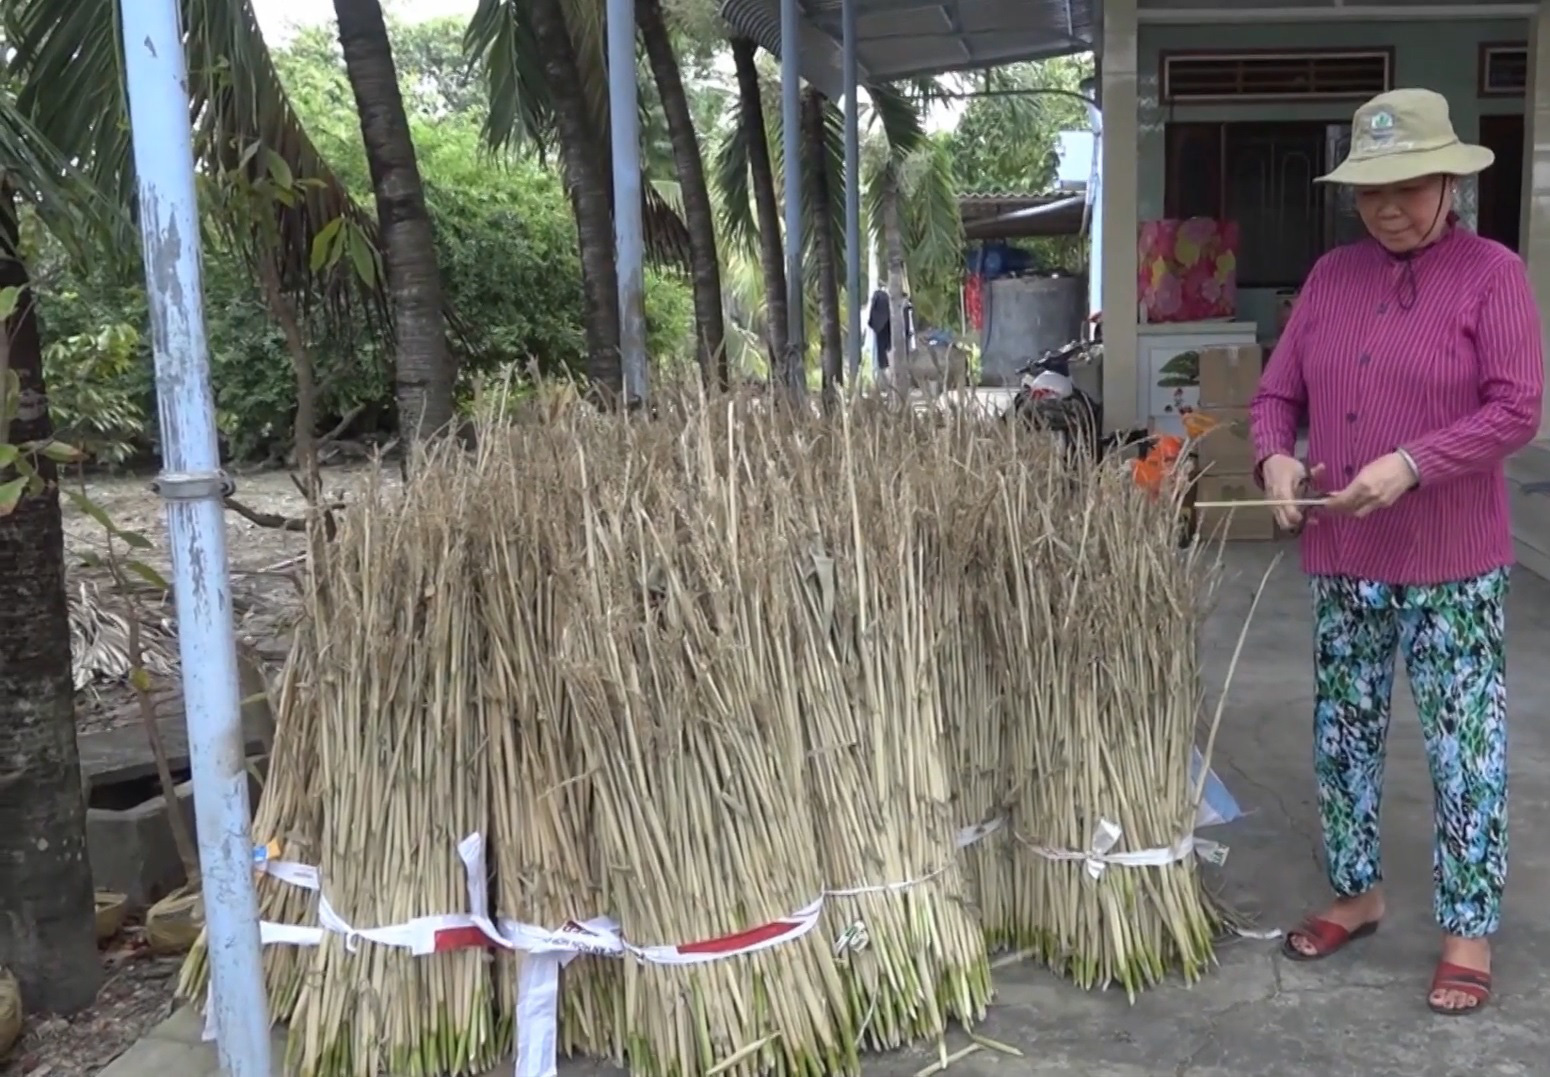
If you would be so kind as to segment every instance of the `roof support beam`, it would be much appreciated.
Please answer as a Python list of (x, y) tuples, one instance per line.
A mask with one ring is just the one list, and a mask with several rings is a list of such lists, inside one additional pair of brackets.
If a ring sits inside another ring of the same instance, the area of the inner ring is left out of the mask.
[(1248, 8), (1203, 5), (1187, 8), (1160, 8), (1141, 6), (1138, 12), (1138, 21), (1143, 24), (1275, 23), (1317, 21), (1394, 21), (1459, 20), (1527, 18), (1535, 14), (1538, 5), (1531, 3), (1480, 3), (1413, 4), (1398, 6), (1370, 4), (1293, 4), (1270, 8)]
[(925, 77), (983, 68), (1008, 63), (1030, 62), (1068, 55), (1091, 48), (1087, 43), (1079, 41), (1030, 52), (1026, 46), (1011, 45), (1001, 48), (990, 50), (979, 49), (975, 59), (946, 65), (938, 63), (928, 67), (889, 69), (880, 76), (888, 81)]

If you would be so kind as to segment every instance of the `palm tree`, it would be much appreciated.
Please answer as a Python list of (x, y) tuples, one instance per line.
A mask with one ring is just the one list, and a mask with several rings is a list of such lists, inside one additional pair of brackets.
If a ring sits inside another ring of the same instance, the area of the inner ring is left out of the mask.
[[(76, 747), (63, 540), (57, 487), (48, 457), (37, 456), (36, 466), (45, 483), (23, 488), (0, 522), (0, 732), (0, 904), (10, 917), (0, 937), (0, 962), (16, 973), (30, 1009), (70, 1012), (93, 1002), (100, 979), (90, 872), (84, 849), (84, 806)], [(7, 504), (18, 491), (14, 478), (16, 447), (48, 437), (50, 431), (38, 326), (27, 290), (27, 268), (18, 256), (16, 197), (22, 197), (78, 258), (138, 250), (127, 217), (135, 188), (115, 0), (13, 0), (0, 8), (8, 85), (0, 88), (0, 171), (7, 183), (0, 205), (0, 284), (16, 288), (21, 301), (5, 328), (7, 383), (14, 421), (0, 439), (0, 452), (13, 456), (0, 471)], [(318, 296), (333, 313), (363, 306), (374, 328), (384, 328), (385, 296), (376, 281), (366, 281), (347, 264), (311, 265), (315, 237), (343, 216), (374, 242), (376, 224), (358, 208), (315, 149), (290, 107), (247, 0), (185, 0), (183, 10), (196, 147), (209, 174), (225, 174), (242, 167), (249, 146), (262, 145), (285, 164), (304, 194), (274, 208), (275, 257), (289, 289)]]
[(843, 381), (844, 358), (839, 273), (842, 260), (832, 208), (835, 204), (832, 194), (836, 172), (832, 156), (833, 141), (829, 136), (829, 117), (833, 114), (824, 95), (809, 86), (803, 96), (804, 150), (808, 210), (806, 231), (812, 236), (811, 256), (817, 281), (820, 334), (820, 365), (824, 393), (830, 397)]
[[(608, 146), (608, 97), (600, 0), (480, 0), (465, 38), (465, 54), (483, 70), (492, 107), (484, 135), (490, 148), (507, 153), (531, 143), (543, 153), (557, 148), (578, 228), (578, 243), (588, 319), (589, 374), (595, 386), (613, 397), (622, 389), (616, 259), (612, 227), (611, 155)], [(643, 164), (643, 220), (647, 253), (659, 262), (688, 267), (694, 262), (688, 229)]]
[[(0, 592), (7, 596), (0, 608), (0, 906), (7, 910), (6, 930), (0, 932), (0, 964), (15, 973), (30, 1011), (75, 1013), (94, 1002), (102, 978), (95, 942), (93, 887), (85, 845), (86, 809), (75, 736), (74, 692), (61, 513), (54, 465), (47, 456), (27, 452), (26, 445), (47, 441), (51, 434), (38, 321), (19, 244), (18, 197), (26, 199), (62, 239), (73, 240), (84, 219), (76, 210), (101, 208), (69, 168), (21, 116), (7, 90), (0, 92), (0, 247), (0, 287), (11, 310), (0, 330)], [(23, 452), (43, 482), (29, 484), (15, 465)]]
[[(777, 200), (761, 80), (756, 63), (757, 45), (747, 38), (735, 38), (730, 42), (738, 86), (739, 106), (718, 154), (717, 171), (728, 231), (735, 236), (757, 236), (766, 302), (764, 316), (770, 352), (772, 382), (783, 385), (791, 384), (784, 367), (790, 354), (787, 325), (788, 296), (779, 204)], [(757, 226), (748, 219), (750, 185)]]
[[(924, 137), (912, 142), (895, 143), (872, 139), (862, 146), (866, 211), (883, 257), (893, 325), (902, 325), (904, 282), (908, 278), (919, 303), (932, 282), (958, 281), (963, 271), (964, 236), (957, 202), (958, 182), (954, 159), (946, 141)], [(897, 331), (893, 340), (902, 353), (903, 339)]]
[[(864, 137), (862, 162), (870, 231), (893, 256), (890, 288), (900, 299), (893, 324), (902, 324), (902, 292), (907, 260), (922, 278), (958, 274), (962, 256), (962, 226), (957, 207), (957, 184), (949, 154), (923, 130), (922, 112), (941, 90), (933, 81), (865, 86), (867, 106), (860, 119)], [(763, 109), (762, 96), (776, 92), (752, 65), (751, 50), (748, 65), (752, 88), (740, 86), (739, 106), (723, 128), (717, 153), (717, 189), (727, 237), (746, 246), (757, 237), (767, 290), (773, 275), (784, 297), (784, 267), (779, 258), (771, 265), (763, 212), (759, 212), (757, 181), (751, 199), (747, 179), (760, 146), (782, 146), (779, 112)], [(843, 116), (833, 101), (818, 98), (821, 124), (809, 118), (804, 144), (804, 173), (808, 177), (805, 233), (815, 238), (805, 255), (813, 263), (806, 280), (819, 304), (829, 282), (838, 290), (837, 276), (843, 257), (843, 188), (839, 182), (825, 182), (824, 201), (816, 200), (811, 172), (815, 161), (824, 161), (827, 178), (843, 175)], [(815, 244), (828, 234), (830, 265), (819, 265), (822, 255)], [(754, 119), (768, 131), (766, 139), (755, 138), (749, 130)], [(772, 190), (768, 213), (778, 218), (778, 207)], [(768, 168), (773, 190), (777, 162)]]
[[(344, 216), (376, 245), (377, 223), (354, 203), (347, 189), (319, 153), (292, 109), (261, 33), (250, 0), (182, 0), (197, 153), (211, 172), (225, 174), (239, 168), (249, 147), (260, 144), (285, 162), (303, 196), (275, 207), (282, 277), (290, 290), (341, 317), (363, 313), (373, 329), (390, 334), (386, 293), (380, 281), (363, 279), (345, 259), (313, 268), (310, 252), (316, 235)], [(62, 159), (76, 162), (89, 185), (125, 208), (133, 204), (136, 192), (118, 36), (118, 0), (12, 0), (0, 7), (0, 27), (12, 51), (8, 69), (20, 80), (15, 106)], [(126, 230), (124, 241), (106, 249), (139, 252)]]
[(638, 28), (645, 46), (670, 135), (691, 249), (693, 292), (697, 326), (697, 346), (702, 374), (706, 381), (725, 388), (728, 378), (721, 274), (715, 234), (714, 213), (706, 178), (702, 154), (682, 76), (659, 0), (636, 0)]
[(890, 367), (898, 368), (908, 365), (910, 344), (904, 312), (904, 287), (905, 261), (899, 178), (900, 162), (894, 154), (888, 153), (876, 174), (875, 201), (877, 208), (877, 233), (880, 237), (889, 305), (889, 323), (891, 327), (891, 346)]
[(400, 429), (404, 437), (416, 442), (452, 427), (456, 366), (447, 340), (440, 275), (431, 224), (380, 0), (333, 0), (347, 75), (356, 101), (368, 167), (374, 189), (386, 277), (392, 298), (396, 343), (395, 379)]

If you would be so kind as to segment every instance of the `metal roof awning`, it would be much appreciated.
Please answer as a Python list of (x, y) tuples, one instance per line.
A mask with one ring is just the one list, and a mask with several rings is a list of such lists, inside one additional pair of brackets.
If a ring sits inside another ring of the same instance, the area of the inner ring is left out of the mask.
[[(1097, 0), (856, 0), (857, 57), (862, 81), (884, 82), (1065, 55), (1090, 49), (1097, 31)], [(841, 0), (799, 0), (802, 16), (800, 60), (804, 78), (826, 94), (838, 98), (843, 91), (841, 41)], [(721, 16), (736, 29), (776, 55), (780, 55), (779, 0), (721, 0)]]
[(958, 201), (965, 237), (968, 241), (977, 241), (1077, 235), (1081, 233), (1086, 219), (1086, 193), (1021, 194), (977, 193), (961, 195)]

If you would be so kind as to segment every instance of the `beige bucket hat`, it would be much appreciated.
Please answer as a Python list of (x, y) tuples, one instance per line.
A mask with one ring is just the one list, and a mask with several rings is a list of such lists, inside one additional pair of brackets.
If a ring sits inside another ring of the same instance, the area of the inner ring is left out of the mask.
[(1378, 95), (1359, 107), (1353, 117), (1351, 148), (1345, 160), (1330, 173), (1318, 178), (1318, 182), (1375, 187), (1432, 175), (1464, 176), (1479, 173), (1494, 162), (1493, 150), (1461, 141), (1452, 126), (1448, 102), (1442, 95), (1426, 89), (1397, 89)]

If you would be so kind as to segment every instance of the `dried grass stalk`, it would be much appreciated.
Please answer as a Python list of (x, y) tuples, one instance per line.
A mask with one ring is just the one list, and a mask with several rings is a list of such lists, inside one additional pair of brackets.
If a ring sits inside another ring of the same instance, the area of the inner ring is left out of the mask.
[[(585, 542), (565, 584), (585, 596), (564, 656), (592, 751), (584, 765), (595, 774), (596, 836), (606, 865), (608, 897), (626, 937), (639, 944), (675, 944), (717, 939), (793, 914), (821, 893), (791, 645), (794, 611), (785, 581), (790, 555), (769, 523), (778, 491), (762, 484), (767, 471), (723, 413), (700, 409), (685, 421), (619, 425), (617, 443), (600, 436), (581, 447)], [(745, 956), (679, 967), (635, 961), (625, 963), (624, 1033), (631, 1071), (638, 1074), (836, 1073), (853, 1070), (856, 1061), (838, 971), (827, 941), (812, 931), (795, 941)]]
[[(421, 461), (418, 479), (391, 505), (378, 487), (343, 520), (309, 596), (309, 615), (323, 635), (318, 684), (320, 798), (325, 807), (318, 858), (324, 895), (344, 921), (357, 929), (406, 923), (414, 917), (466, 910), (468, 885), (455, 846), (463, 835), (486, 827), (488, 762), (478, 680), (481, 645), (473, 599), (483, 574), (466, 543), (467, 507), (477, 496), (469, 470), (454, 458)], [(419, 1076), (482, 1073), (507, 1049), (496, 1039), (486, 954), (475, 949), (418, 957), (403, 949), (329, 934), (312, 953), (292, 1020), (288, 1060), (295, 1073), (366, 1076), (388, 1073)]]
[[(812, 552), (800, 586), (808, 598), (798, 666), (813, 787), (821, 809), (817, 843), (833, 888), (825, 914), (826, 932), (844, 940), (853, 1016), (868, 1044), (886, 1049), (943, 1033), (949, 1016), (971, 1023), (982, 1016), (991, 990), (983, 938), (969, 901), (957, 851), (950, 753), (944, 721), (941, 658), (948, 635), (957, 629), (932, 602), (944, 552), (956, 544), (942, 534), (932, 494), (942, 482), (943, 444), (916, 419), (863, 412), (837, 430), (818, 421), (793, 434), (775, 427), (763, 452), (797, 480), (779, 508), (809, 533)], [(781, 446), (809, 446), (805, 453), (778, 451)]]
[[(304, 618), (297, 625), (274, 705), (275, 731), (263, 791), (253, 821), (255, 843), (278, 842), (280, 859), (315, 865), (318, 853), (317, 838), (321, 809), (316, 786), (319, 774), (315, 765), (318, 731), (314, 689), (318, 648), (311, 621)], [(284, 1024), (292, 1016), (307, 955), (294, 947), (274, 946), (264, 949), (262, 962), (271, 1023)], [(277, 923), (316, 925), (317, 894), (263, 874), (256, 882), (260, 919)], [(182, 966), (177, 987), (178, 998), (203, 1002), (209, 989), (208, 938), (203, 930)]]
[[(574, 448), (551, 431), (524, 427), (487, 433), (477, 468), (485, 500), (471, 540), (482, 545), (485, 581), (479, 595), (487, 644), (482, 680), (494, 799), (492, 848), (497, 907), (528, 922), (553, 929), (569, 921), (583, 922), (607, 910), (593, 829), (593, 773), (585, 768), (585, 738), (562, 666), (556, 660), (571, 625), (578, 597), (562, 588), (562, 569), (574, 565), (582, 522), (576, 491), (580, 478)], [(567, 965), (562, 975), (559, 1046), (564, 1052), (623, 1058), (619, 1034), (624, 970), (618, 961), (584, 956)], [(501, 1038), (508, 1043), (516, 1013), (516, 987), (522, 956), (504, 951), (496, 957)]]

